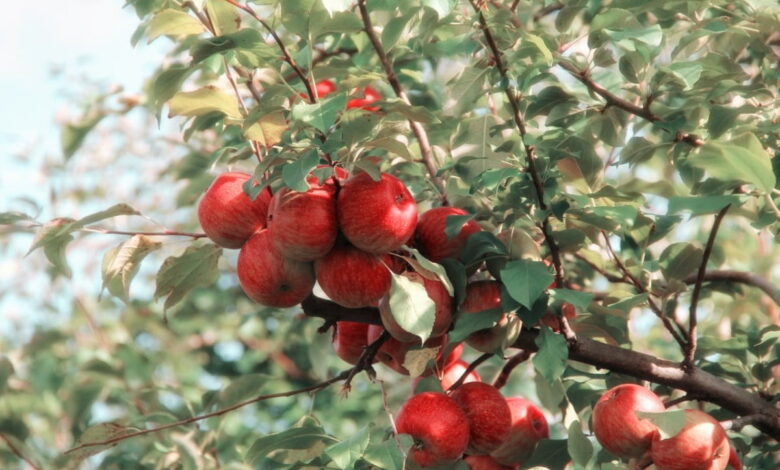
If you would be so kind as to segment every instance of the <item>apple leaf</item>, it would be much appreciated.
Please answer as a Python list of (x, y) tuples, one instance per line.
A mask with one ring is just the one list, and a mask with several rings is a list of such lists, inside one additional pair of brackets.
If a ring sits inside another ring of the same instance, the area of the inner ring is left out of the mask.
[(9, 359), (4, 356), (0, 356), (0, 394), (5, 390), (7, 383), (8, 379), (14, 374), (15, 370), (13, 365)]
[(102, 289), (107, 289), (113, 295), (127, 302), (129, 294), (129, 287), (132, 280), (137, 273), (141, 262), (147, 255), (161, 247), (161, 243), (155, 242), (148, 237), (141, 235), (135, 235), (108, 251), (103, 257), (102, 266), (102, 278), (103, 282)]
[(450, 215), (446, 217), (445, 226), (445, 235), (450, 239), (456, 237), (461, 231), (464, 225), (470, 220), (474, 218), (474, 214), (469, 214), (465, 215)]
[(214, 54), (234, 50), (238, 53), (240, 58), (244, 60), (252, 60), (259, 65), (261, 59), (269, 59), (277, 57), (276, 49), (265, 42), (258, 30), (251, 28), (246, 28), (233, 33), (211, 38), (204, 39), (198, 42), (191, 48), (191, 52), (193, 64), (199, 63), (207, 59)]
[(417, 273), (430, 280), (435, 280), (437, 279), (443, 283), (450, 296), (454, 296), (454, 288), (452, 283), (447, 275), (446, 269), (442, 265), (429, 260), (422, 255), (418, 250), (406, 246), (403, 248), (412, 254), (413, 258), (403, 257), (406, 261), (410, 263)]
[(557, 289), (550, 289), (551, 296), (554, 301), (558, 300), (571, 303), (580, 311), (587, 311), (590, 304), (594, 297), (593, 293), (588, 292), (576, 291), (568, 289)]
[(168, 101), (169, 109), (169, 117), (176, 116), (199, 116), (214, 112), (219, 112), (232, 119), (241, 119), (241, 115), (238, 103), (235, 96), (219, 89), (213, 86), (207, 86), (194, 91), (186, 92), (178, 92)]
[(552, 383), (562, 375), (566, 367), (566, 362), (568, 358), (568, 349), (566, 340), (562, 335), (554, 333), (549, 327), (544, 326), (540, 329), (540, 333), (536, 338), (535, 342), (539, 349), (537, 353), (533, 357), (533, 363), (535, 368), (545, 379), (548, 383)]
[(579, 420), (575, 420), (568, 426), (568, 436), (569, 436), (567, 449), (576, 467), (586, 468), (589, 461), (593, 454), (593, 445), (583, 432), (582, 430), (582, 426)]
[(697, 270), (703, 258), (703, 250), (688, 243), (675, 243), (668, 246), (661, 254), (659, 260), (659, 264), (664, 275), (667, 280), (682, 280)]
[(339, 112), (343, 111), (346, 107), (347, 97), (345, 93), (338, 93), (327, 96), (328, 97), (313, 104), (309, 104), (301, 100), (293, 106), (291, 114), (292, 119), (314, 127), (324, 133), (327, 133), (330, 127), (335, 123)]
[(164, 304), (164, 310), (168, 309), (183, 299), (185, 294), (196, 287), (212, 285), (218, 276), (217, 264), (223, 249), (213, 244), (207, 244), (200, 246), (189, 246), (182, 255), (169, 257), (164, 261), (156, 277), (156, 283), (155, 298), (167, 297)]
[(152, 42), (160, 36), (173, 36), (175, 37), (201, 33), (205, 31), (204, 25), (196, 18), (180, 10), (170, 9), (163, 9), (154, 16), (149, 24), (148, 35), (148, 43)]
[(252, 123), (244, 122), (244, 135), (248, 138), (257, 142), (267, 149), (274, 146), (281, 141), (282, 136), (289, 126), (281, 109), (261, 116), (258, 120)]
[(391, 286), (389, 298), (389, 307), (391, 314), (402, 329), (421, 338), (421, 344), (429, 338), (433, 328), (435, 317), (435, 303), (429, 297), (423, 284), (411, 281), (406, 277), (392, 273)]
[(703, 196), (673, 197), (669, 198), (669, 202), (667, 212), (670, 215), (685, 211), (689, 211), (694, 215), (701, 215), (717, 213), (729, 204), (733, 206), (738, 206), (742, 204), (743, 200), (740, 196), (732, 195), (717, 195), (715, 196)]
[(311, 424), (307, 424), (300, 427), (296, 427), (277, 433), (267, 435), (260, 438), (255, 441), (247, 453), (246, 457), (246, 461), (252, 465), (256, 466), (271, 454), (277, 452), (285, 450), (308, 451), (306, 454), (309, 460), (321, 454), (327, 445), (336, 441), (336, 439), (328, 434), (319, 426)]
[(106, 112), (95, 112), (90, 114), (79, 122), (74, 122), (65, 124), (62, 129), (60, 138), (62, 151), (66, 160), (70, 159), (81, 146), (89, 132), (106, 116)]
[(753, 133), (745, 133), (731, 141), (708, 141), (687, 159), (692, 166), (704, 170), (714, 178), (723, 181), (736, 181), (753, 185), (765, 193), (771, 192), (777, 182), (772, 167), (771, 157)]
[(492, 309), (477, 313), (460, 314), (457, 318), (454, 329), (448, 333), (448, 340), (453, 343), (462, 341), (472, 333), (484, 329), (490, 328), (496, 324), (502, 314), (501, 309)]
[(370, 438), (369, 427), (365, 426), (343, 441), (333, 444), (324, 451), (333, 461), (337, 465), (339, 469), (350, 470), (354, 469), (356, 462), (362, 458), (369, 444)]
[(525, 307), (531, 309), (534, 303), (542, 294), (552, 282), (554, 278), (545, 264), (537, 261), (525, 260), (516, 260), (508, 263), (500, 272), (502, 282), (506, 287), (511, 297)]
[(568, 451), (568, 439), (542, 439), (538, 444), (532, 456), (524, 463), (523, 468), (527, 468), (542, 467), (549, 470), (564, 470), (571, 461)]
[[(369, 445), (364, 454), (363, 459), (372, 465), (385, 470), (395, 470), (404, 467), (404, 453), (399, 449), (399, 445), (393, 437), (377, 445)], [(413, 438), (407, 434), (403, 434), (396, 437), (400, 443), (400, 447), (404, 449), (409, 449), (413, 444)]]
[(314, 167), (319, 163), (319, 157), (316, 151), (311, 150), (296, 160), (284, 166), (282, 170), (282, 177), (286, 186), (294, 191), (303, 192), (307, 191), (309, 188), (306, 178)]
[(441, 347), (431, 348), (413, 349), (406, 352), (402, 366), (409, 371), (409, 376), (413, 378), (421, 376), (429, 362), (435, 359)]
[(78, 466), (77, 464), (87, 458), (117, 445), (116, 443), (107, 445), (93, 445), (79, 449), (80, 446), (85, 444), (104, 441), (129, 434), (138, 429), (123, 426), (116, 423), (101, 423), (88, 428), (81, 434), (71, 450), (66, 451), (65, 454), (69, 459), (74, 468)]
[(653, 412), (635, 411), (635, 414), (640, 418), (646, 418), (653, 422), (659, 429), (662, 439), (667, 439), (677, 434), (683, 427), (685, 423), (685, 409), (680, 409), (678, 410), (669, 410), (662, 412)]

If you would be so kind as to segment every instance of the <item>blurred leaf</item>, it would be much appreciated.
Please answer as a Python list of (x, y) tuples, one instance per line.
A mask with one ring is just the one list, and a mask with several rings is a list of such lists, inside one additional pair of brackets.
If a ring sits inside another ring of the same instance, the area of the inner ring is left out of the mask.
[(107, 288), (111, 294), (127, 302), (128, 300), (130, 283), (139, 270), (141, 262), (148, 254), (160, 248), (162, 244), (142, 235), (135, 235), (108, 251), (103, 258), (101, 271), (103, 283), (101, 290)]
[(69, 123), (64, 125), (61, 132), (61, 147), (66, 160), (70, 159), (81, 146), (89, 132), (107, 115), (102, 112), (96, 112), (91, 115), (80, 122), (76, 123)]
[(248, 28), (237, 31), (233, 33), (201, 40), (194, 44), (191, 50), (193, 64), (199, 63), (209, 58), (214, 54), (235, 50), (240, 54), (244, 61), (253, 59), (258, 67), (264, 59), (276, 59), (279, 54), (276, 48), (270, 44), (266, 43), (259, 31), (253, 28)]
[(751, 133), (747, 133), (727, 142), (712, 140), (707, 142), (688, 158), (688, 162), (693, 166), (704, 170), (713, 177), (723, 181), (736, 181), (755, 185), (759, 189), (767, 193), (774, 189), (776, 182), (775, 176), (772, 170), (771, 158), (755, 135)]
[(684, 211), (689, 211), (694, 215), (701, 215), (717, 213), (728, 205), (737, 206), (741, 205), (742, 200), (739, 196), (733, 195), (723, 195), (721, 196), (704, 196), (682, 197), (673, 197), (669, 198), (668, 211), (669, 215), (678, 213)]
[(532, 361), (536, 370), (541, 374), (548, 383), (552, 383), (561, 376), (566, 368), (566, 364), (568, 357), (568, 349), (566, 339), (560, 334), (555, 333), (549, 328), (544, 326), (540, 329), (540, 333), (536, 338), (535, 343), (539, 348), (538, 352), (534, 355)]
[(147, 35), (149, 44), (157, 38), (163, 35), (175, 37), (201, 33), (205, 31), (203, 24), (196, 18), (180, 10), (170, 9), (164, 9), (155, 14), (150, 23)]
[(662, 253), (659, 259), (659, 263), (663, 273), (667, 279), (683, 280), (689, 275), (695, 272), (701, 263), (703, 256), (703, 250), (688, 243), (676, 243), (668, 246)]
[(392, 273), (392, 278), (388, 304), (391, 315), (402, 329), (421, 338), (421, 344), (429, 338), (433, 328), (435, 316), (435, 303), (429, 297), (423, 284), (412, 281), (404, 276)]
[(220, 36), (235, 32), (239, 29), (241, 22), (241, 13), (237, 7), (224, 0), (205, 0), (205, 8), (209, 18), (214, 28), (214, 34)]
[(576, 291), (568, 289), (555, 288), (550, 290), (551, 294), (553, 300), (559, 300), (571, 303), (580, 311), (587, 311), (590, 304), (594, 297), (593, 293), (590, 292)]
[(158, 119), (159, 117), (159, 111), (165, 103), (179, 91), (183, 82), (195, 69), (182, 64), (173, 64), (167, 69), (162, 71), (153, 78), (149, 93), (149, 100), (154, 108), (158, 111)]
[(677, 434), (683, 427), (685, 423), (685, 410), (681, 409), (677, 410), (669, 410), (662, 412), (653, 412), (635, 411), (635, 414), (640, 418), (646, 418), (653, 422), (659, 429), (662, 439), (667, 439)]
[(545, 264), (540, 262), (522, 259), (522, 260), (510, 261), (501, 271), (501, 280), (507, 289), (512, 298), (527, 308), (531, 309), (534, 303), (554, 280), (554, 278)]
[(710, 134), (711, 138), (717, 138), (724, 134), (727, 131), (733, 128), (740, 113), (740, 110), (735, 108), (719, 106), (716, 105), (710, 108), (710, 112), (707, 124), (707, 128)]
[(137, 430), (114, 423), (102, 423), (87, 428), (80, 436), (72, 448), (64, 453), (74, 465), (93, 455), (97, 454), (101, 452), (117, 445), (116, 443), (105, 445), (92, 445), (79, 449), (80, 446), (91, 443), (104, 441), (123, 436)]
[(551, 439), (542, 439), (538, 444), (533, 454), (523, 465), (524, 468), (542, 467), (551, 470), (564, 470), (571, 459), (568, 453), (568, 439), (562, 439), (555, 440)]
[(389, 112), (395, 112), (400, 114), (407, 118), (407, 119), (425, 124), (432, 124), (441, 122), (436, 116), (436, 115), (426, 108), (422, 106), (413, 106), (405, 103), (399, 100), (392, 100), (383, 105), (383, 109)]
[(274, 146), (280, 142), (284, 133), (288, 129), (288, 124), (283, 111), (276, 111), (264, 115), (254, 122), (249, 125), (245, 122), (244, 127), (244, 135), (248, 138), (257, 142), (267, 149)]
[(219, 392), (217, 398), (220, 407), (226, 407), (234, 405), (245, 400), (259, 396), (265, 387), (272, 378), (269, 375), (253, 373), (254, 374), (245, 374), (238, 377), (231, 381), (229, 385)]
[[(404, 455), (393, 438), (391, 438), (377, 445), (369, 445), (366, 450), (363, 457), (367, 462), (384, 470), (395, 470), (403, 468), (404, 462)], [(402, 447), (409, 448), (412, 444), (412, 440), (411, 436), (404, 434), (397, 437), (402, 443)]]
[(169, 109), (169, 117), (176, 116), (200, 116), (215, 112), (221, 113), (232, 119), (241, 119), (241, 114), (235, 96), (212, 86), (208, 86), (191, 92), (178, 92), (168, 101)]
[(349, 470), (354, 469), (356, 463), (364, 454), (369, 444), (370, 435), (368, 426), (363, 428), (354, 433), (348, 438), (343, 441), (333, 444), (324, 451), (340, 469)]
[(8, 380), (13, 374), (15, 370), (12, 364), (8, 358), (4, 356), (0, 356), (0, 395), (6, 388)]
[(155, 298), (167, 297), (164, 304), (166, 310), (182, 300), (187, 293), (195, 287), (212, 285), (216, 280), (218, 260), (222, 253), (222, 249), (213, 243), (199, 246), (189, 246), (182, 255), (169, 257), (164, 261), (157, 275), (156, 280)]
[(0, 225), (11, 225), (23, 221), (34, 221), (33, 217), (21, 212), (13, 211), (8, 212), (4, 212), (0, 213)]
[(585, 468), (593, 454), (593, 445), (583, 432), (582, 430), (582, 426), (579, 420), (575, 420), (568, 426), (568, 443), (567, 450), (572, 459), (574, 464), (579, 467)]
[[(300, 450), (312, 449), (317, 450), (316, 454), (320, 454), (319, 450), (322, 444), (331, 444), (337, 440), (329, 435), (320, 426), (306, 425), (305, 426), (292, 428), (275, 434), (270, 434), (256, 440), (248, 451), (246, 457), (246, 461), (252, 465), (256, 465), (272, 453), (281, 450), (285, 450), (289, 449)], [(312, 455), (311, 458), (315, 457), (317, 455)]]

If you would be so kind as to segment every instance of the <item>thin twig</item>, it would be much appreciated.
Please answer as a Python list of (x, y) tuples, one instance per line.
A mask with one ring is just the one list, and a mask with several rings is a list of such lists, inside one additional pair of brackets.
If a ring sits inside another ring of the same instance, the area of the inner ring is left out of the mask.
[(372, 364), (377, 353), (384, 343), (390, 339), (391, 337), (390, 333), (385, 329), (380, 336), (370, 344), (365, 347), (355, 366), (352, 368), (343, 385), (341, 390), (348, 392), (351, 388), (351, 382), (355, 375), (361, 371), (365, 370), (371, 379), (375, 378), (375, 373), (373, 369)]
[(620, 272), (634, 285), (638, 292), (648, 294), (648, 304), (650, 308), (661, 320), (667, 330), (673, 337), (684, 351), (687, 345), (684, 338), (680, 332), (685, 330), (679, 323), (673, 324), (669, 318), (665, 313), (649, 296), (649, 292), (641, 282), (629, 271), (615, 251), (612, 246), (608, 235), (602, 231), (605, 241), (607, 249)]
[[(226, 58), (223, 57), (223, 61), (225, 70), (225, 74), (233, 90), (237, 100), (240, 106), (243, 117), (245, 118), (249, 115), (249, 111), (242, 97), (232, 73)], [(254, 140), (250, 140), (250, 144), (259, 163), (263, 162), (262, 154), (259, 143)]]
[(493, 386), (497, 389), (502, 388), (507, 382), (511, 373), (515, 367), (529, 359), (531, 356), (531, 352), (527, 350), (523, 350), (507, 360), (499, 373), (493, 382)]
[(697, 344), (697, 307), (706, 270), (707, 264), (713, 249), (714, 243), (718, 230), (723, 219), (730, 208), (730, 203), (720, 211), (715, 217), (712, 228), (709, 235), (698, 271), (696, 281), (694, 285), (689, 312), (688, 346), (685, 351), (685, 357), (683, 365), (688, 370), (692, 368)]
[(185, 425), (226, 414), (249, 405), (273, 398), (288, 397), (300, 394), (317, 391), (337, 382), (344, 380), (352, 373), (353, 369), (349, 369), (344, 371), (330, 379), (310, 386), (290, 391), (264, 395), (260, 395), (225, 408), (209, 413), (192, 417), (172, 423), (167, 424), (147, 429), (141, 430), (100, 441), (88, 442), (67, 450), (66, 454), (72, 453), (85, 448), (109, 445), (132, 438), (144, 435), (159, 432), (168, 429)]
[(664, 405), (667, 409), (682, 403), (689, 401), (700, 400), (701, 397), (694, 395), (686, 394), (682, 396), (677, 398), (664, 401)]
[[(358, 0), (358, 6), (362, 19), (365, 31), (377, 54), (384, 72), (388, 81), (398, 98), (407, 105), (411, 104), (409, 99), (405, 92), (402, 88), (384, 48), (375, 31), (372, 24), (371, 19), (366, 7), (366, 0)], [(437, 170), (434, 160), (433, 151), (427, 133), (420, 123), (409, 119), (409, 124), (418, 142), (421, 154), (422, 161), (428, 172), (434, 184), (440, 193), (440, 198), (445, 206), (447, 203), (446, 189), (443, 180), (437, 175)]]
[(135, 236), (133, 235), (154, 236), (175, 236), (190, 237), (195, 239), (208, 237), (205, 233), (199, 233), (183, 232), (166, 230), (161, 232), (145, 231), (125, 231), (113, 230), (92, 226), (88, 226), (79, 230), (84, 231), (106, 234), (122, 235)]
[(456, 382), (454, 382), (445, 392), (451, 392), (455, 390), (464, 383), (469, 374), (481, 364), (492, 357), (495, 354), (489, 353), (484, 353), (475, 360), (469, 364), (469, 365), (463, 372)]
[(20, 451), (6, 435), (0, 432), (0, 437), (7, 445), (13, 454), (14, 454), (25, 462), (34, 470), (40, 470), (40, 467), (34, 463)]

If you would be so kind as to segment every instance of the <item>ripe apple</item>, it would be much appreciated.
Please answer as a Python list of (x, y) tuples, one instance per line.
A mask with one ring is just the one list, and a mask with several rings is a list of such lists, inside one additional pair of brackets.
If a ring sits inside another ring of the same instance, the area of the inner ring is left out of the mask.
[(513, 470), (517, 467), (503, 465), (498, 462), (489, 455), (470, 455), (463, 458), (468, 466), (469, 470)]
[(335, 187), (330, 184), (312, 188), (304, 192), (299, 192), (284, 188), (278, 191), (271, 200), (268, 216), (268, 226), (273, 245), (286, 257), (301, 261), (313, 261), (326, 255), (334, 245), (338, 233), (335, 203)]
[(389, 291), (391, 284), (391, 274), (387, 267), (379, 256), (362, 251), (350, 245), (336, 245), (325, 257), (315, 260), (315, 271), (319, 285), (328, 297), (339, 305), (350, 308), (373, 306)]
[(398, 434), (410, 434), (416, 443), (410, 450), (409, 455), (413, 462), (424, 468), (453, 463), (461, 457), (469, 441), (469, 426), (467, 418), (464, 412), (453, 399), (443, 393), (431, 392), (425, 392), (413, 396), (401, 407), (395, 419), (396, 427)]
[[(442, 357), (443, 346), (448, 342), (446, 335), (435, 338), (431, 338), (421, 346), (419, 341), (413, 342), (403, 342), (391, 337), (378, 349), (375, 359), (384, 364), (402, 375), (409, 375), (409, 371), (404, 366), (406, 355), (410, 350), (422, 348), (441, 348), (438, 353), (436, 359), (436, 367), (441, 369), (446, 359)], [(368, 329), (367, 338), (367, 343), (371, 345), (384, 331), (384, 327), (377, 325), (370, 325)], [(428, 367), (422, 374), (422, 376), (429, 376), (433, 371), (433, 367)]]
[(505, 399), (496, 388), (489, 384), (481, 382), (472, 382), (462, 385), (452, 392), (451, 396), (465, 412), (469, 422), (470, 437), (466, 453), (476, 455), (488, 454), (499, 448), (509, 435), (511, 427), (511, 412)]
[(332, 344), (338, 357), (350, 364), (356, 365), (364, 350), (368, 343), (368, 332), (369, 324), (363, 323), (344, 321), (337, 321), (335, 327), (335, 331), (332, 340)]
[(398, 249), (412, 236), (417, 220), (417, 206), (411, 194), (401, 180), (383, 172), (379, 181), (375, 181), (365, 172), (354, 175), (343, 184), (339, 192), (337, 207), (339, 225), (344, 235), (354, 246), (371, 253), (381, 254)]
[[(441, 372), (439, 379), (443, 390), (447, 391), (453, 384), (457, 382), (469, 366), (467, 362), (460, 359), (456, 361), (445, 365)], [(463, 383), (477, 382), (481, 382), (482, 380), (478, 373), (473, 369), (466, 377)]]
[(415, 231), (415, 245), (425, 257), (435, 262), (445, 258), (457, 258), (471, 235), (482, 230), (479, 224), (472, 219), (464, 223), (455, 237), (449, 238), (445, 232), (448, 217), (468, 215), (466, 211), (453, 207), (438, 207), (426, 211), (421, 215)]
[(653, 392), (647, 388), (634, 384), (621, 384), (604, 393), (593, 408), (592, 423), (592, 430), (603, 447), (616, 456), (623, 458), (639, 457), (647, 451), (658, 431), (656, 425), (648, 419), (640, 419), (635, 413), (636, 411), (653, 412), (662, 412), (666, 410), (662, 400)]
[(742, 470), (742, 464), (738, 456), (734, 447), (730, 443), (728, 463), (734, 470)]
[(202, 228), (209, 238), (215, 243), (225, 248), (240, 248), (256, 231), (265, 227), (268, 208), (272, 195), (269, 188), (264, 188), (254, 201), (243, 191), (243, 184), (251, 178), (251, 174), (240, 172), (227, 172), (218, 175), (204, 194), (198, 206), (198, 217)]
[[(465, 297), (460, 310), (462, 314), (477, 314), (489, 310), (501, 311), (501, 301), (500, 282), (492, 280), (475, 281), (467, 285)], [(494, 327), (473, 332), (466, 340), (467, 344), (480, 352), (493, 353), (502, 348), (508, 333), (507, 329), (509, 320), (506, 314), (502, 314)]]
[(501, 446), (490, 454), (496, 461), (506, 465), (521, 465), (531, 456), (538, 442), (543, 439), (549, 438), (549, 429), (547, 420), (541, 410), (529, 401), (522, 397), (511, 397), (506, 399), (511, 412), (511, 429), (508, 437)]
[[(332, 81), (328, 80), (323, 80), (316, 82), (315, 87), (316, 94), (319, 99), (321, 99), (332, 93), (336, 91), (336, 86)], [(309, 101), (309, 96), (308, 92), (302, 92), (298, 95), (305, 100)]]
[(685, 423), (680, 431), (675, 435), (667, 439), (656, 438), (652, 443), (650, 454), (652, 460), (657, 470), (723, 470), (727, 467), (729, 460), (729, 443), (725, 432), (719, 422), (706, 413), (695, 409), (685, 409)]
[(272, 307), (290, 307), (298, 304), (302, 301), (311, 293), (315, 280), (312, 263), (297, 261), (284, 257), (271, 243), (268, 229), (263, 229), (251, 237), (244, 245), (239, 253), (237, 265), (237, 272), (240, 284), (245, 293), (252, 299), (264, 305)]
[(376, 112), (379, 108), (376, 106), (371, 106), (369, 105), (381, 99), (381, 95), (378, 91), (368, 85), (363, 91), (363, 98), (354, 98), (349, 100), (346, 105), (347, 109), (359, 108), (367, 111)]
[[(408, 272), (401, 275), (416, 283), (423, 284), (428, 296), (435, 304), (434, 323), (430, 337), (437, 337), (445, 334), (448, 330), (452, 322), (452, 299), (442, 281), (428, 279), (415, 272)], [(391, 313), (389, 304), (390, 294), (389, 292), (380, 300), (379, 307), (380, 315), (384, 326), (393, 337), (403, 342), (419, 342), (419, 338), (415, 335), (408, 332), (401, 328)]]

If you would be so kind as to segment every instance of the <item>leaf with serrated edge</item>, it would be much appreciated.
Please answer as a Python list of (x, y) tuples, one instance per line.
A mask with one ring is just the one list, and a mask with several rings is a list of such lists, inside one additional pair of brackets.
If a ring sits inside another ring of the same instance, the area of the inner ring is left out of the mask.
[(391, 287), (388, 304), (392, 316), (403, 330), (420, 337), (422, 344), (429, 338), (433, 328), (435, 317), (435, 303), (429, 297), (423, 284), (411, 281), (407, 277), (391, 273)]
[(182, 300), (185, 294), (195, 287), (212, 285), (216, 280), (218, 274), (217, 265), (223, 249), (213, 244), (208, 244), (201, 246), (189, 246), (182, 255), (169, 257), (164, 261), (157, 275), (156, 282), (155, 298), (167, 297), (164, 304), (166, 310)]
[(141, 261), (150, 253), (160, 248), (162, 244), (142, 235), (135, 235), (108, 251), (103, 257), (102, 268), (103, 289), (107, 289), (113, 295), (125, 301), (128, 301), (130, 283), (138, 271)]

